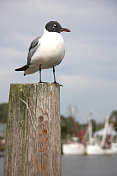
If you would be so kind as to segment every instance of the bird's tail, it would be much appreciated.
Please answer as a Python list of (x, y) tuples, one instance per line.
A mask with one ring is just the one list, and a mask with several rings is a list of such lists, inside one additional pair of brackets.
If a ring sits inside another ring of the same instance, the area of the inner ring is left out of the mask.
[(28, 65), (23, 65), (25, 66), (15, 69), (15, 71), (26, 71), (26, 70), (28, 67)]

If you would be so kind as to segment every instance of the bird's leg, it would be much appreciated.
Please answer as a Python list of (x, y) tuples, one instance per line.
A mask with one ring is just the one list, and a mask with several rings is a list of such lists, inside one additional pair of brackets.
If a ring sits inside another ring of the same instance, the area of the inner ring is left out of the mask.
[(55, 73), (55, 69), (53, 65), (53, 71), (54, 79), (54, 83), (58, 83), (56, 81)]
[(55, 67), (53, 65), (53, 69), (54, 79), (54, 83), (57, 84), (58, 84), (63, 87), (62, 85), (56, 82), (55, 71)]
[(39, 75), (40, 79), (39, 83), (42, 83), (41, 78), (41, 63), (39, 66)]

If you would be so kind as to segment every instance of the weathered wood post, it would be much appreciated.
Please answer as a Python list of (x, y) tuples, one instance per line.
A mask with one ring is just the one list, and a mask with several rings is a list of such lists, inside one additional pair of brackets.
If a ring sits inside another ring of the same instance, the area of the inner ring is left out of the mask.
[(61, 140), (60, 117), (60, 86), (55, 84), (43, 83), (41, 84), (10, 84), (9, 105), (8, 117), (7, 128), (6, 144), (5, 159), (5, 168), (4, 175), (7, 176), (61, 176)]

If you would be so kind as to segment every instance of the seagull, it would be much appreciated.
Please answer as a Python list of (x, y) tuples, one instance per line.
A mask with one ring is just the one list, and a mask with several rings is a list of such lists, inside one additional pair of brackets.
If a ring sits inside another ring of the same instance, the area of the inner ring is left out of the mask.
[(55, 66), (59, 64), (60, 64), (64, 57), (65, 53), (65, 49), (64, 42), (63, 38), (60, 33), (64, 31), (68, 32), (72, 32), (69, 29), (65, 28), (64, 28), (56, 21), (49, 21), (45, 26), (43, 34), (41, 37), (38, 37), (33, 40), (29, 48), (27, 59), (27, 64), (22, 67), (15, 69), (15, 71), (24, 71), (24, 76), (28, 74), (32, 74), (38, 71), (39, 71), (40, 80), (39, 83), (42, 83), (41, 76), (41, 71), (42, 69), (46, 69), (53, 68), (54, 82), (54, 83), (58, 83), (56, 82), (55, 71)]

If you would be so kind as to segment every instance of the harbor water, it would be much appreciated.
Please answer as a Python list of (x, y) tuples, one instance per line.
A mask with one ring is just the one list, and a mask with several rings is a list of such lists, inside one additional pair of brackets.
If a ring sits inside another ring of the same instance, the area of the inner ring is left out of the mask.
[[(113, 155), (111, 156), (62, 156), (62, 176), (117, 176), (117, 155)], [(4, 164), (4, 158), (2, 157), (0, 157), (0, 176), (3, 176)]]
[(62, 176), (117, 176), (117, 155), (114, 155), (110, 156), (63, 156), (62, 159)]

